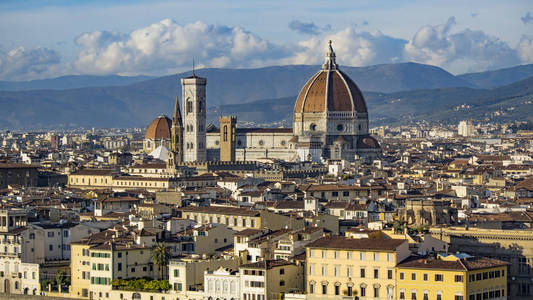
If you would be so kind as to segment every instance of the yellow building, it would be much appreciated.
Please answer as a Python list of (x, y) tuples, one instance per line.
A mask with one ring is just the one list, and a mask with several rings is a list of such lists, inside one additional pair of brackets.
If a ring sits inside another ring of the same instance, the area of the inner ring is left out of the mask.
[(193, 220), (200, 224), (211, 223), (217, 223), (226, 225), (230, 228), (238, 231), (246, 229), (255, 229), (268, 228), (273, 230), (277, 230), (287, 226), (293, 229), (302, 229), (304, 226), (304, 219), (277, 214), (264, 210), (253, 210), (244, 208), (232, 207), (214, 206), (202, 207), (188, 206), (177, 209), (182, 218)]
[(411, 257), (397, 265), (396, 270), (397, 285), (396, 294), (396, 299), (426, 300), (430, 299), (443, 300), (473, 300), (496, 299), (507, 299), (507, 263), (502, 261), (483, 257), (474, 257), (464, 254), (458, 255), (438, 255), (434, 257)]
[(429, 228), (432, 236), (449, 244), (449, 250), (451, 253), (460, 252), (468, 253), (474, 256), (487, 257), (506, 261), (510, 263), (509, 267), (508, 278), (509, 293), (508, 298), (515, 300), (529, 300), (533, 299), (533, 281), (531, 280), (533, 273), (533, 230), (511, 230), (456, 227), (438, 228)]
[(367, 238), (355, 239), (337, 236), (335, 237), (324, 237), (312, 243), (307, 246), (306, 268), (306, 283), (307, 299), (342, 299), (346, 296), (373, 299), (392, 299), (395, 293), (395, 287), (396, 281), (394, 269), (397, 263), (410, 256), (407, 239), (385, 239), (377, 238), (371, 239)]
[(71, 269), (71, 275), (70, 296), (78, 298), (89, 298), (90, 278), (91, 267), (90, 264), (90, 254), (89, 250), (91, 246), (86, 243), (82, 242), (75, 243), (71, 243), (71, 261), (70, 265)]
[(115, 170), (109, 169), (84, 169), (68, 175), (68, 186), (70, 187), (83, 189), (86, 188), (101, 188), (103, 189), (111, 187), (113, 182), (113, 177), (118, 174)]

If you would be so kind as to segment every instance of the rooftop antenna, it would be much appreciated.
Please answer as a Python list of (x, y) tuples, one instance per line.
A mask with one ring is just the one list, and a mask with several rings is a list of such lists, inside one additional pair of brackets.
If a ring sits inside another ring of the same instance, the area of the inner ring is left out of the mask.
[(193, 77), (197, 76), (195, 74), (195, 60), (193, 56), (193, 60), (192, 69)]

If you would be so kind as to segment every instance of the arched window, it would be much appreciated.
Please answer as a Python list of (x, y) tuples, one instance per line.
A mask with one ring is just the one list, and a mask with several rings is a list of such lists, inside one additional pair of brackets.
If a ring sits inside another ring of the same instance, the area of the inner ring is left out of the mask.
[(191, 107), (193, 107), (192, 102), (190, 99), (191, 98), (188, 98), (186, 104), (186, 109), (187, 113), (191, 113), (193, 112), (193, 108)]
[(223, 132), (223, 141), (226, 142), (227, 142), (227, 138), (228, 130), (227, 125), (224, 125)]

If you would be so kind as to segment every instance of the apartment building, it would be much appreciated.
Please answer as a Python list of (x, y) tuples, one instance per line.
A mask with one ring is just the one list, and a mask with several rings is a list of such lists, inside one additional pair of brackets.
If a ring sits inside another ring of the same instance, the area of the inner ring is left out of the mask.
[(355, 239), (336, 236), (334, 237), (324, 237), (312, 243), (307, 246), (306, 269), (306, 283), (307, 299), (345, 299), (359, 297), (359, 299), (392, 299), (395, 294), (395, 287), (396, 281), (394, 269), (396, 264), (409, 257), (410, 253), (407, 240), (401, 239), (383, 239), (379, 238), (373, 239), (367, 238)]
[(296, 264), (285, 260), (265, 260), (263, 261), (242, 265), (239, 267), (240, 279), (240, 284), (242, 297), (239, 299), (248, 300), (269, 300), (282, 299), (285, 293), (304, 290), (304, 269), (303, 265)]
[(507, 269), (508, 263), (498, 260), (482, 257), (474, 257), (464, 254), (448, 255), (440, 254), (432, 257), (410, 257), (397, 265), (396, 270), (396, 299), (402, 300), (407, 299), (466, 300), (501, 299), (507, 299)]
[(300, 229), (304, 227), (304, 220), (293, 216), (277, 214), (264, 210), (253, 210), (245, 208), (215, 206), (199, 207), (189, 206), (178, 208), (178, 214), (185, 219), (190, 219), (200, 224), (207, 223), (218, 223), (227, 225), (231, 229), (239, 231), (246, 229), (258, 229), (267, 228), (273, 230), (277, 230), (286, 227), (296, 229)]

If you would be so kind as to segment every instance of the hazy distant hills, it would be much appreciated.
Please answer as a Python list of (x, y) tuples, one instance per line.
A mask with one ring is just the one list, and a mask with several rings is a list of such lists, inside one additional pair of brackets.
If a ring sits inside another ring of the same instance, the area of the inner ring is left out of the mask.
[[(424, 89), (391, 93), (382, 93), (364, 92), (372, 125), (395, 124), (403, 124), (419, 120), (437, 121), (447, 123), (456, 123), (460, 120), (468, 119), (501, 121), (522, 120), (533, 120), (533, 77), (505, 86), (492, 89), (476, 89), (465, 87), (457, 87), (433, 89)], [(236, 115), (238, 120), (262, 123), (286, 121), (284, 126), (292, 126), (292, 112), (296, 98), (294, 96), (275, 99), (264, 100), (238, 105), (223, 105), (209, 110), (210, 121), (215, 122), (216, 116), (231, 114)]]
[[(0, 129), (25, 129), (91, 127), (144, 127), (159, 114), (171, 115), (176, 96), (181, 94), (179, 79), (192, 74), (188, 72), (180, 74), (155, 78), (111, 76), (66, 76), (52, 79), (13, 83), (0, 81)], [(518, 97), (528, 97), (527, 84), (532, 84), (531, 79), (491, 91), (476, 88), (480, 86), (499, 86), (498, 82), (504, 83), (514, 82), (533, 75), (533, 65), (524, 66), (488, 72), (455, 76), (438, 67), (411, 63), (402, 63), (364, 67), (341, 67), (363, 90), (368, 103), (372, 124), (379, 124), (405, 122), (419, 118), (438, 119), (439, 115), (446, 116), (447, 110), (461, 104), (478, 104), (488, 98), (492, 99), (490, 105), (500, 105), (517, 106)], [(210, 120), (215, 120), (220, 114), (237, 114), (239, 119), (258, 122), (291, 121), (295, 97), (307, 79), (321, 67), (299, 65), (271, 67), (255, 69), (203, 69), (197, 71), (198, 76), (208, 77), (207, 94)], [(494, 107), (480, 105), (474, 113), (481, 113)], [(531, 105), (522, 109), (531, 112)], [(455, 118), (462, 114), (451, 115)]]
[(528, 65), (524, 65), (507, 68), (491, 71), (482, 72), (478, 73), (471, 73), (455, 76), (470, 83), (472, 86), (480, 88), (492, 88), (509, 84), (525, 79), (529, 77), (533, 76), (533, 63)]
[(68, 89), (88, 87), (111, 86), (118, 86), (127, 85), (138, 82), (147, 80), (153, 78), (148, 76), (130, 76), (108, 75), (104, 76), (86, 75), (69, 75), (50, 79), (35, 80), (27, 81), (0, 81), (0, 90), (13, 91), (35, 90), (42, 89)]

